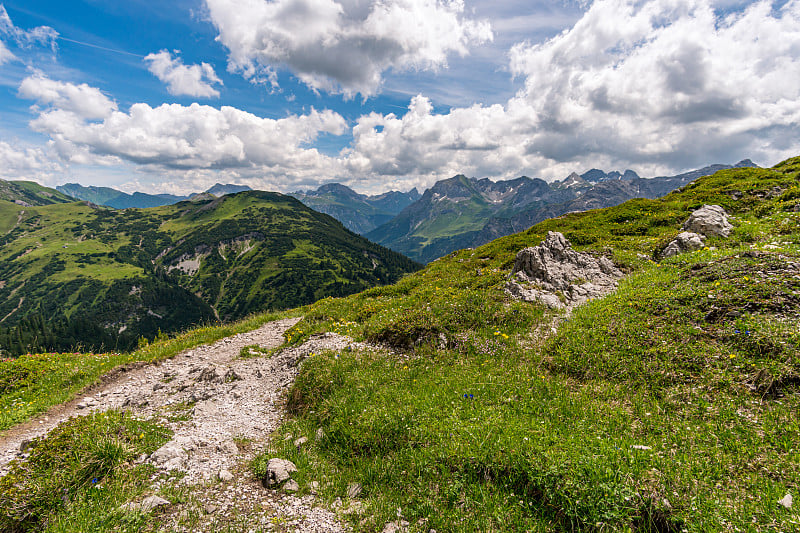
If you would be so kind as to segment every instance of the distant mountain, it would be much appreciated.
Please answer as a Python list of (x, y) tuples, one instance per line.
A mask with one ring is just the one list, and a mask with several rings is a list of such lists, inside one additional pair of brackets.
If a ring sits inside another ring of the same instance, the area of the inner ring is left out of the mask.
[[(136, 192), (129, 194), (109, 187), (85, 186), (75, 183), (56, 186), (57, 190), (75, 199), (89, 201), (95, 204), (110, 207), (117, 209), (158, 207), (177, 203), (188, 199), (194, 195), (182, 196), (167, 194), (151, 194)], [(217, 183), (205, 192), (218, 196), (252, 190), (244, 185), (227, 184), (225, 185)]]
[(156, 207), (173, 204), (186, 199), (188, 197), (166, 194), (158, 194), (154, 195), (138, 192), (130, 194), (108, 187), (90, 186), (85, 186), (75, 183), (69, 183), (55, 187), (58, 191), (80, 200), (90, 201), (95, 204), (119, 209)]
[(38, 206), (71, 202), (75, 201), (75, 198), (53, 189), (45, 187), (34, 182), (28, 181), (7, 181), (0, 179), (0, 200), (4, 200), (22, 206)]
[(374, 196), (363, 195), (354, 191), (345, 185), (334, 183), (324, 185), (315, 190), (301, 191), (290, 194), (312, 209), (328, 214), (340, 221), (350, 230), (360, 234), (365, 234), (380, 225), (386, 223), (406, 207), (421, 197), (416, 188), (406, 193), (393, 191)]
[(151, 338), (159, 331), (174, 332), (199, 323), (238, 319), (254, 312), (303, 305), (328, 296), (342, 296), (394, 281), (421, 266), (409, 259), (350, 232), (332, 217), (309, 209), (294, 198), (276, 193), (249, 191), (217, 198), (209, 194), (173, 205), (141, 210), (114, 210), (83, 202), (54, 206), (25, 207), (0, 200), (0, 330), (20, 326), (40, 343), (37, 348), (66, 350), (80, 343), (86, 348), (125, 349), (135, 345), (140, 336)]
[(216, 196), (221, 196), (229, 194), (235, 194), (240, 192), (251, 191), (252, 189), (248, 186), (244, 185), (232, 184), (224, 184), (216, 183), (216, 184), (204, 192), (212, 194)]
[(584, 180), (592, 184), (600, 183), (600, 182), (612, 180), (629, 180), (638, 179), (639, 177), (637, 173), (631, 170), (626, 170), (623, 174), (617, 171), (613, 171), (606, 173), (599, 169), (592, 169), (579, 176)]
[(570, 212), (613, 206), (636, 197), (658, 198), (702, 176), (712, 174), (721, 169), (756, 166), (748, 159), (733, 165), (714, 165), (675, 176), (643, 179), (632, 171), (606, 173), (595, 168), (581, 175), (573, 173), (563, 180), (549, 184), (542, 180), (523, 177), (514, 180), (493, 182), (487, 179), (478, 180), (461, 175), (438, 182), (417, 201), (407, 207), (393, 219), (366, 234), (367, 238), (422, 262), (428, 262), (460, 248), (479, 246), (500, 237), (524, 230), (536, 223)]

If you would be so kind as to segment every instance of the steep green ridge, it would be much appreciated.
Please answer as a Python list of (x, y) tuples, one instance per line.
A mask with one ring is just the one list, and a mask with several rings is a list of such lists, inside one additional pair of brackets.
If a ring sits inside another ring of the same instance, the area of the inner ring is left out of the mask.
[[(302, 492), (315, 480), (325, 501), (344, 497), (351, 482), (363, 485), (362, 504), (347, 514), (356, 531), (376, 531), (400, 515), (415, 530), (462, 531), (792, 531), (800, 524), (799, 512), (776, 503), (786, 494), (800, 491), (800, 419), (800, 333), (800, 157), (768, 169), (725, 170), (696, 181), (660, 200), (632, 200), (616, 207), (565, 215), (473, 250), (457, 251), (394, 285), (376, 288), (342, 299), (326, 299), (305, 308), (305, 319), (286, 335), (293, 345), (320, 331), (333, 331), (391, 345), (394, 351), (319, 353), (305, 362), (290, 395), (289, 407), (295, 415), (273, 439), (274, 447), (253, 464), (254, 473), (263, 475), (266, 458), (281, 456), (296, 462)], [(510, 301), (503, 290), (518, 250), (540, 243), (548, 231), (562, 231), (579, 250), (610, 256), (628, 274), (615, 294), (577, 308), (555, 333), (550, 333), (555, 312), (530, 304)], [(721, 205), (735, 217), (730, 239), (710, 238), (705, 249), (656, 263), (652, 259), (676, 233), (692, 210), (708, 203)], [(298, 448), (291, 441), (306, 436), (311, 444)]]
[(407, 193), (394, 191), (372, 196), (357, 193), (344, 185), (334, 183), (321, 186), (316, 190), (290, 194), (313, 209), (330, 215), (340, 221), (350, 230), (360, 234), (364, 234), (387, 222), (409, 205), (421, 197), (415, 188)]
[(328, 296), (341, 296), (395, 280), (418, 267), (412, 261), (349, 232), (331, 217), (308, 209), (295, 199), (275, 193), (245, 192), (238, 194), (150, 209), (116, 211), (81, 202), (28, 208), (0, 201), (0, 222), (6, 230), (0, 241), (0, 350), (13, 354), (38, 349), (65, 350), (78, 345), (110, 349), (128, 349), (142, 336), (153, 338), (159, 331), (172, 332), (197, 323), (234, 320), (256, 311), (294, 307)]
[(561, 182), (548, 183), (542, 180), (523, 177), (512, 180), (492, 182), (488, 179), (471, 179), (461, 175), (438, 182), (417, 201), (406, 208), (393, 219), (365, 235), (370, 239), (422, 262), (428, 262), (461, 248), (480, 246), (497, 238), (524, 230), (541, 221), (567, 213), (613, 206), (633, 198), (657, 198), (701, 176), (710, 175), (721, 169), (756, 167), (750, 160), (744, 160), (734, 165), (713, 165), (680, 175), (641, 179), (633, 171), (605, 173), (595, 168), (581, 176), (573, 173)]
[(52, 204), (73, 202), (76, 199), (54, 189), (48, 188), (31, 181), (7, 181), (0, 179), (0, 200), (2, 200), (24, 206), (39, 206)]

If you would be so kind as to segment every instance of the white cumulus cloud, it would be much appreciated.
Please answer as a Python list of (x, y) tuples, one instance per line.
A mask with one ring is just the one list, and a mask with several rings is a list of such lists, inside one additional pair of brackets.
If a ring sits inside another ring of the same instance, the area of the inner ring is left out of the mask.
[(318, 111), (313, 109), (305, 115), (293, 115), (278, 119), (263, 118), (227, 105), (220, 108), (196, 104), (189, 105), (165, 104), (155, 107), (142, 103), (133, 104), (127, 112), (119, 111), (113, 102), (97, 98), (103, 94), (95, 88), (54, 81), (40, 76), (24, 80), (20, 93), (37, 98), (42, 104), (48, 104), (30, 124), (33, 129), (50, 137), (50, 143), (63, 160), (76, 163), (100, 163), (129, 162), (142, 165), (183, 170), (238, 170), (266, 174), (281, 174), (300, 178), (329, 172), (332, 164), (329, 158), (310, 146), (321, 134), (342, 135), (347, 124), (340, 115), (330, 110)]
[(71, 113), (82, 119), (100, 119), (104, 118), (117, 109), (117, 104), (106, 96), (100, 90), (85, 83), (77, 84), (52, 80), (41, 73), (37, 73), (24, 79), (19, 87), (18, 95), (23, 98), (34, 100), (39, 104), (58, 110)]
[(229, 51), (229, 70), (238, 71), (251, 80), (267, 79), (275, 85), (275, 68), (286, 67), (311, 88), (353, 96), (358, 93), (367, 96), (377, 93), (385, 70), (433, 70), (444, 67), (450, 54), (466, 55), (471, 47), (493, 39), (489, 22), (472, 20), (464, 15), (464, 0), (383, 0), (379, 1), (345, 0), (205, 0), (209, 15), (219, 34), (217, 38)]
[(27, 147), (15, 146), (4, 141), (0, 141), (0, 176), (6, 179), (35, 180), (45, 183), (50, 183), (55, 173), (62, 171), (64, 167), (51, 157), (40, 147)]
[(173, 58), (169, 51), (161, 50), (161, 52), (148, 54), (143, 60), (148, 64), (148, 70), (160, 80), (167, 84), (167, 90), (172, 94), (178, 96), (182, 95), (206, 98), (216, 98), (221, 94), (212, 85), (223, 84), (210, 64), (203, 62), (199, 65), (185, 65), (180, 57)]

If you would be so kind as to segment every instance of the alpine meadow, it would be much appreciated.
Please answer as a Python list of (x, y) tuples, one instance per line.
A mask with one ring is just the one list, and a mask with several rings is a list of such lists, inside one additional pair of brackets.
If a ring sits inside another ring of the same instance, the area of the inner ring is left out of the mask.
[(800, 83), (800, 0), (178, 0), (174, 2), (0, 0), (0, 533), (507, 533), (800, 533)]

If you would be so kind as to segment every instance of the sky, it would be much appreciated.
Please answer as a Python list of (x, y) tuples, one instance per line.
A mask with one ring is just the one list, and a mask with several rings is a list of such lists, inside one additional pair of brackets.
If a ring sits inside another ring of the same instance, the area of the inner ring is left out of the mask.
[(734, 163), (746, 157), (765, 167), (800, 154), (800, 0), (761, 1), (717, 0), (172, 0), (163, 3), (150, 0), (0, 0), (0, 178), (33, 180), (49, 186), (72, 182), (143, 192), (183, 194), (205, 190), (216, 182), (245, 184), (257, 189), (290, 192), (338, 181), (366, 194), (426, 187), (457, 174), (499, 180), (525, 175), (552, 181), (593, 168), (636, 171), (641, 176), (669, 175), (715, 163)]

